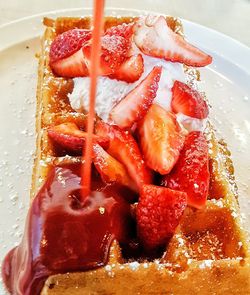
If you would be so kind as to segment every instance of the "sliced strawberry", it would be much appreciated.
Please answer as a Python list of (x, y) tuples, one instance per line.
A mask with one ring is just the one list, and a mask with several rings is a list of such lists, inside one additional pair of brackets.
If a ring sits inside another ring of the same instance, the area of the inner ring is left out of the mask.
[(60, 76), (67, 77), (85, 76), (88, 75), (88, 70), (86, 66), (83, 54), (81, 49), (84, 44), (91, 38), (91, 31), (87, 30), (73, 29), (66, 32), (56, 37), (54, 41), (52, 42), (49, 55), (50, 57), (50, 65), (55, 74)]
[(180, 154), (179, 159), (175, 166), (169, 175), (164, 176), (162, 184), (172, 189), (180, 190), (186, 192), (188, 197), (188, 205), (192, 206), (199, 209), (205, 206), (206, 201), (208, 194), (209, 184), (208, 147), (206, 139), (203, 133), (198, 131), (193, 131), (187, 135), (183, 149)]
[(176, 80), (172, 89), (172, 99), (171, 104), (172, 110), (176, 113), (181, 113), (188, 116), (199, 119), (203, 119), (207, 117), (209, 112), (208, 106), (201, 94), (196, 90), (192, 88), (186, 84)]
[(128, 40), (132, 38), (133, 34), (134, 23), (128, 23), (130, 24), (123, 23), (123, 24), (116, 26), (114, 26), (108, 29), (105, 33), (105, 35), (114, 36), (120, 36)]
[[(58, 144), (67, 150), (81, 153), (87, 137), (87, 133), (79, 129), (77, 125), (74, 123), (69, 122), (71, 123), (65, 123), (55, 126), (50, 127), (48, 130), (48, 134), (51, 139)], [(99, 144), (104, 147), (108, 146), (109, 139), (107, 137), (103, 137), (95, 135), (94, 134), (93, 140), (94, 138), (94, 142)]]
[(100, 174), (103, 180), (104, 181), (108, 183), (119, 183), (130, 188), (135, 190), (135, 185), (134, 183), (128, 175), (127, 171), (124, 165), (122, 164), (106, 152), (100, 145), (96, 144), (93, 147), (93, 162), (97, 170)]
[(75, 53), (69, 57), (61, 60), (59, 60), (50, 65), (54, 73), (59, 76), (68, 78), (79, 77), (84, 77), (89, 75), (89, 71), (86, 65), (84, 56), (82, 50), (82, 48)]
[(166, 245), (168, 239), (174, 234), (175, 230), (179, 223), (187, 204), (187, 198), (186, 193), (152, 185), (143, 185), (140, 193), (139, 202), (137, 208), (137, 225), (138, 235), (145, 248), (149, 250)]
[[(109, 75), (114, 73), (121, 65), (128, 56), (128, 53), (130, 49), (131, 45), (124, 37), (118, 36), (114, 36), (104, 35), (101, 40), (101, 46), (100, 69), (100, 75)], [(91, 40), (83, 48), (83, 52), (86, 62), (88, 69), (90, 69), (91, 47)]]
[(206, 66), (212, 62), (212, 57), (190, 44), (184, 39), (179, 35), (173, 32), (168, 26), (166, 20), (162, 15), (152, 20), (148, 18), (144, 19), (141, 19), (136, 23), (135, 28), (134, 41), (138, 48), (145, 54), (156, 57), (165, 59), (169, 61), (176, 62), (180, 62), (185, 64), (189, 66), (193, 66), (197, 67)]
[(122, 128), (128, 128), (141, 119), (142, 119), (152, 104), (157, 92), (158, 88), (158, 83), (160, 79), (162, 68), (160, 67), (154, 67), (153, 69), (143, 81), (130, 92), (129, 92), (125, 98), (118, 103), (112, 110), (110, 114), (110, 119), (116, 124)]
[(115, 73), (109, 76), (110, 78), (125, 81), (128, 83), (132, 83), (138, 80), (141, 76), (144, 70), (144, 65), (143, 58), (141, 54), (137, 54), (130, 57), (126, 60), (123, 63), (118, 69)]
[(108, 153), (122, 163), (126, 168), (130, 177), (134, 180), (136, 184), (139, 190), (143, 184), (150, 184), (152, 181), (152, 176), (150, 172), (146, 166), (142, 158), (140, 151), (136, 142), (132, 135), (127, 131), (122, 130), (117, 126), (111, 126), (107, 124), (100, 120), (96, 125), (96, 132), (98, 136), (105, 137), (109, 137), (110, 140), (109, 147), (107, 150)]
[(134, 29), (135, 23), (128, 23), (130, 24), (123, 23), (123, 24), (109, 28), (105, 33), (105, 35), (114, 36), (119, 36), (124, 38), (127, 40), (129, 47), (128, 56), (131, 56), (135, 54), (136, 53), (138, 53), (138, 48), (135, 49), (137, 49), (135, 52), (134, 49), (135, 46), (133, 40)]
[(179, 157), (180, 152), (183, 146), (185, 138), (178, 122), (177, 122), (175, 114), (167, 111), (158, 105), (157, 104), (153, 104), (146, 115), (143, 120), (139, 122), (138, 127), (139, 137), (141, 149), (146, 163), (153, 170), (158, 172), (163, 175), (169, 173), (175, 164)]

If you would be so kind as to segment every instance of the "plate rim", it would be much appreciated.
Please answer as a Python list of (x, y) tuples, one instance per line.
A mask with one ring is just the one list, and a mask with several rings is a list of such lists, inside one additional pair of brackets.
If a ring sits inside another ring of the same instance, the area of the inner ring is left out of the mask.
[[(250, 75), (250, 47), (239, 41), (225, 34), (211, 28), (186, 19), (180, 18), (184, 26), (186, 36), (194, 45), (198, 45), (202, 44), (203, 49), (213, 52), (235, 64), (240, 68)], [(33, 22), (38, 22), (45, 16), (51, 17), (61, 15), (68, 13), (76, 13), (78, 12), (83, 15), (89, 15), (92, 9), (91, 7), (80, 8), (75, 8), (54, 10), (40, 13), (28, 16), (0, 25), (0, 36), (6, 30), (15, 30), (19, 24)], [(143, 10), (112, 7), (106, 7), (105, 10), (110, 13), (108, 14), (119, 15), (119, 13), (126, 13), (129, 15), (144, 15), (149, 13), (159, 15), (163, 13), (158, 12)], [(29, 37), (33, 38), (37, 37), (41, 34), (40, 27), (29, 31)], [(0, 47), (0, 52), (9, 47), (21, 43), (19, 42), (2, 42), (6, 44)], [(27, 38), (22, 41), (30, 39), (31, 38)], [(234, 54), (236, 50), (238, 54)]]

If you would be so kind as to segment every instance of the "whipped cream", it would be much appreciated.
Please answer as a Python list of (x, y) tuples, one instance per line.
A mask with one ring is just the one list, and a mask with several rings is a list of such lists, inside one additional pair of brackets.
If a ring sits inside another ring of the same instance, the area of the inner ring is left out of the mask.
[(179, 113), (176, 115), (177, 119), (177, 120), (181, 126), (183, 126), (188, 132), (195, 131), (204, 131), (205, 127), (206, 127), (207, 119), (202, 120), (200, 119), (195, 118), (184, 115), (184, 114)]
[[(96, 105), (95, 107), (97, 115), (106, 122), (108, 121), (109, 115), (113, 107), (121, 100), (145, 78), (153, 68), (155, 66), (162, 66), (162, 74), (158, 86), (158, 90), (154, 102), (158, 104), (168, 111), (171, 111), (172, 88), (175, 80), (185, 82), (186, 76), (184, 72), (183, 65), (179, 63), (173, 63), (165, 60), (144, 55), (142, 55), (144, 60), (144, 71), (140, 79), (133, 83), (128, 83), (107, 77), (101, 76), (98, 80), (96, 99)], [(72, 93), (68, 95), (71, 106), (73, 109), (79, 112), (88, 111), (89, 101), (90, 77), (79, 77), (73, 79), (74, 83), (74, 87)], [(177, 114), (177, 120), (187, 131), (204, 131), (205, 121), (189, 117), (182, 114)]]
[[(95, 109), (98, 116), (107, 122), (110, 112), (114, 105), (118, 103), (129, 91), (133, 89), (135, 83), (129, 84), (125, 82), (116, 80), (101, 76), (98, 78), (98, 82), (96, 96), (96, 100)], [(89, 101), (90, 77), (84, 77), (82, 78), (74, 78), (74, 87), (72, 93), (68, 95), (70, 103), (72, 108), (78, 112), (88, 111), (89, 105)]]
[[(98, 82), (96, 100), (96, 114), (105, 121), (107, 121), (112, 108), (133, 89), (147, 76), (154, 66), (162, 66), (162, 72), (156, 97), (153, 103), (157, 103), (167, 110), (171, 110), (170, 106), (172, 94), (171, 89), (175, 80), (177, 80), (185, 82), (185, 76), (182, 64), (169, 62), (165, 60), (143, 55), (144, 63), (144, 72), (139, 80), (133, 83), (128, 83), (107, 77), (99, 77)], [(90, 78), (88, 77), (84, 77), (82, 78), (74, 78), (74, 87), (72, 93), (68, 95), (71, 106), (75, 110), (79, 112), (88, 111)]]

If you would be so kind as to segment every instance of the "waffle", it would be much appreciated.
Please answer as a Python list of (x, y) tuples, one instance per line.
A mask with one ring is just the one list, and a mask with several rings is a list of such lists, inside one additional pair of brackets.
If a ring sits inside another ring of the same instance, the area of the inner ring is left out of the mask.
[[(60, 274), (49, 277), (46, 282), (41, 294), (45, 295), (66, 294), (76, 295), (81, 294), (194, 294), (198, 293), (203, 294), (250, 294), (250, 256), (245, 234), (240, 224), (240, 215), (237, 197), (237, 190), (233, 174), (233, 167), (229, 152), (225, 143), (217, 140), (213, 127), (208, 122), (206, 130), (207, 139), (209, 143), (209, 162), (211, 177), (209, 195), (206, 208), (202, 210), (196, 210), (188, 207), (174, 235), (170, 241), (163, 255), (153, 261), (148, 261), (141, 258), (136, 261), (125, 259), (117, 242), (113, 242), (110, 251), (108, 264), (104, 267), (84, 272)], [(50, 69), (48, 55), (51, 42), (58, 34), (73, 28), (90, 28), (91, 18), (62, 18), (54, 20), (45, 19), (46, 30), (42, 40), (42, 51), (40, 55), (39, 64), (37, 98), (37, 155), (34, 166), (31, 196), (33, 197), (46, 178), (51, 167), (55, 165), (67, 165), (71, 163), (81, 163), (81, 158), (67, 155), (63, 150), (59, 150), (47, 135), (47, 129), (52, 124), (59, 124), (67, 121), (73, 122), (82, 127), (86, 124), (86, 115), (75, 112), (70, 106), (67, 94), (72, 91), (73, 83), (71, 79), (67, 79), (55, 77)], [(129, 23), (135, 19), (127, 17), (123, 18), (107, 17), (104, 24), (105, 29), (124, 22)], [(182, 35), (182, 27), (180, 21), (171, 17), (167, 17), (168, 26), (174, 31)], [(192, 69), (186, 69), (191, 81), (199, 78), (199, 73)]]

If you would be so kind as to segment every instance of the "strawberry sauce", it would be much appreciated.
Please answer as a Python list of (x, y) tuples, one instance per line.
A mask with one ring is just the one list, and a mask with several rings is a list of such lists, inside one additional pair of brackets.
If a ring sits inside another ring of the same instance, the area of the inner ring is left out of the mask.
[(81, 198), (82, 200), (90, 194), (91, 188), (91, 167), (92, 157), (93, 135), (94, 124), (95, 112), (95, 106), (96, 90), (100, 59), (101, 41), (101, 35), (103, 27), (103, 18), (104, 4), (105, 0), (94, 0), (94, 15), (92, 43), (91, 56), (90, 79), (90, 84), (89, 107), (88, 119), (87, 132), (87, 137), (86, 148), (84, 158), (85, 162), (83, 166), (82, 175), (82, 191)]
[(16, 295), (35, 295), (40, 294), (45, 281), (50, 275), (72, 271), (84, 271), (102, 266), (107, 263), (110, 246), (114, 239), (118, 240), (121, 245), (129, 244), (130, 227), (132, 222), (129, 205), (122, 196), (121, 190), (115, 185), (106, 185), (97, 181), (93, 183), (91, 195), (85, 198), (84, 203), (80, 202), (81, 179), (78, 172), (79, 168), (74, 166), (69, 168), (56, 167), (52, 169), (45, 183), (33, 201), (27, 217), (25, 231), (20, 245), (9, 252), (2, 265), (2, 274), (4, 282), (9, 292)]

